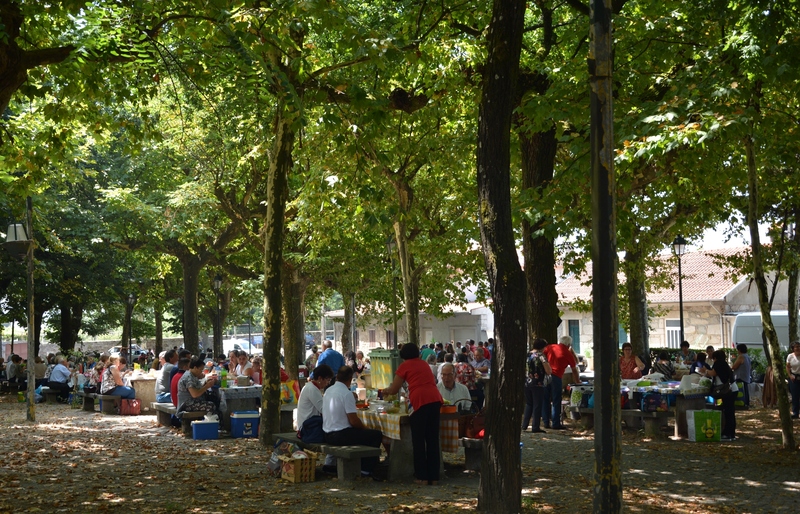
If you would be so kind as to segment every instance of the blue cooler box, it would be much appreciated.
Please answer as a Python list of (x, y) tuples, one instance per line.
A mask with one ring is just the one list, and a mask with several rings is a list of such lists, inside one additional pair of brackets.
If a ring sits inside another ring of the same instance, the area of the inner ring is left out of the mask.
[(218, 432), (219, 428), (219, 423), (215, 421), (192, 421), (193, 439), (196, 440), (215, 440), (219, 438)]
[(259, 415), (258, 411), (240, 411), (231, 413), (231, 433), (234, 438), (254, 438), (258, 437), (260, 415)]

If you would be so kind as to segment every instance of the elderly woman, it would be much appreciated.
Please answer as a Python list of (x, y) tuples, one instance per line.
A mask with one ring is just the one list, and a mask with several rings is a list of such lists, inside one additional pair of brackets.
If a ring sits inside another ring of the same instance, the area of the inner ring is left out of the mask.
[(620, 358), (620, 370), (622, 379), (637, 379), (642, 377), (642, 371), (645, 367), (639, 357), (633, 354), (631, 343), (627, 342), (622, 345), (623, 354)]
[(398, 367), (392, 384), (382, 392), (384, 396), (397, 393), (402, 387), (404, 382), (408, 383), (409, 398), (413, 411), (410, 416), (410, 424), (412, 439), (415, 480), (417, 484), (437, 485), (439, 480), (440, 458), (439, 427), (439, 417), (442, 399), (429, 365), (420, 359), (419, 347), (412, 343), (406, 343), (400, 351), (400, 357), (405, 361)]
[(123, 377), (131, 372), (125, 370), (127, 362), (126, 357), (119, 357), (113, 356), (109, 358), (109, 366), (103, 371), (101, 387), (100, 391), (102, 395), (112, 395), (119, 396), (123, 399), (135, 399), (135, 390), (131, 387), (124, 385)]

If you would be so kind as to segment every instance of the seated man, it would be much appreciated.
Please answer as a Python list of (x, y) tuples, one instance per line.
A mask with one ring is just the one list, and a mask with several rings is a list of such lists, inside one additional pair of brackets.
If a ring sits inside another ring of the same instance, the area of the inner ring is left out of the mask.
[(46, 385), (52, 390), (58, 391), (58, 401), (67, 402), (72, 387), (68, 383), (72, 375), (67, 365), (67, 358), (59, 355), (58, 362), (53, 369)]
[(173, 368), (178, 361), (177, 353), (173, 350), (168, 350), (164, 356), (164, 363), (158, 374), (154, 385), (156, 402), (161, 403), (167, 403), (173, 401), (170, 390), (171, 380), (171, 372)]
[(216, 414), (218, 410), (217, 402), (214, 401), (205, 394), (216, 382), (216, 377), (212, 375), (204, 378), (203, 370), (205, 366), (204, 359), (198, 358), (191, 361), (189, 366), (189, 370), (183, 374), (178, 382), (178, 403), (177, 407), (179, 415), (183, 412), (187, 412), (204, 411), (209, 414)]
[[(338, 371), (336, 378), (336, 382), (327, 389), (323, 397), (322, 415), (323, 419), (323, 430), (325, 434), (325, 442), (331, 445), (364, 445), (379, 448), (383, 439), (381, 431), (366, 428), (358, 417), (354, 395), (347, 386), (352, 380), (354, 371), (351, 367), (341, 366)], [(362, 476), (371, 476), (378, 462), (378, 457), (361, 458)]]
[(466, 386), (460, 383), (455, 380), (455, 369), (453, 364), (449, 363), (445, 363), (441, 369), (441, 379), (437, 385), (439, 391), (443, 399), (447, 401), (450, 405), (457, 405), (460, 410), (471, 410), (471, 396), (469, 391)]

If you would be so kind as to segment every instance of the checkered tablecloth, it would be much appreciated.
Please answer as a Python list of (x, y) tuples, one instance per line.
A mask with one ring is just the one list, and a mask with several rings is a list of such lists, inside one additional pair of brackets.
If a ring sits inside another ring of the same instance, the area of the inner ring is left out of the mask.
[[(380, 430), (384, 436), (396, 440), (401, 440), (400, 423), (408, 423), (408, 415), (379, 413), (371, 410), (359, 410), (357, 414), (359, 418), (368, 428)], [(458, 451), (458, 423), (457, 419), (442, 419), (440, 422), (440, 443), (442, 452), (455, 453)]]

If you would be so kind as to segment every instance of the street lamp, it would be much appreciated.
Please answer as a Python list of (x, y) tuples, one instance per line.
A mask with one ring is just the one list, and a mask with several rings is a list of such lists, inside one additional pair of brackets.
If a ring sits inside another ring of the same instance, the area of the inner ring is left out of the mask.
[(389, 236), (386, 242), (388, 257), (391, 263), (392, 289), (392, 305), (393, 327), (393, 349), (397, 349), (397, 307), (396, 303), (397, 299), (397, 278), (395, 272), (395, 265), (393, 257), (396, 247), (396, 242), (393, 236)]
[(217, 274), (213, 281), (213, 286), (216, 296), (216, 323), (214, 329), (214, 351), (217, 356), (222, 353), (222, 348), (221, 309), (220, 291), (223, 280), (221, 275)]
[(133, 310), (137, 300), (137, 296), (133, 293), (129, 293), (127, 300), (129, 314), (128, 325), (129, 332), (127, 352), (126, 353), (126, 357), (131, 363), (131, 368), (133, 367), (132, 360), (132, 318)]
[(682, 283), (681, 256), (685, 253), (686, 247), (686, 240), (679, 234), (675, 239), (672, 244), (675, 255), (678, 257), (678, 268), (679, 290), (679, 305), (680, 327), (680, 335), (679, 348), (684, 339), (684, 323), (683, 306)]
[[(27, 259), (27, 290), (28, 312), (27, 343), (27, 353), (29, 360), (35, 356), (34, 326), (35, 322), (34, 311), (34, 253), (35, 243), (32, 236), (32, 199), (29, 195), (26, 200), (26, 224), (9, 224), (5, 246), (9, 253), (20, 260)], [(27, 365), (27, 394), (28, 400), (27, 421), (35, 421), (35, 371), (33, 365)], [(12, 325), (12, 350), (13, 348), (13, 323)]]

